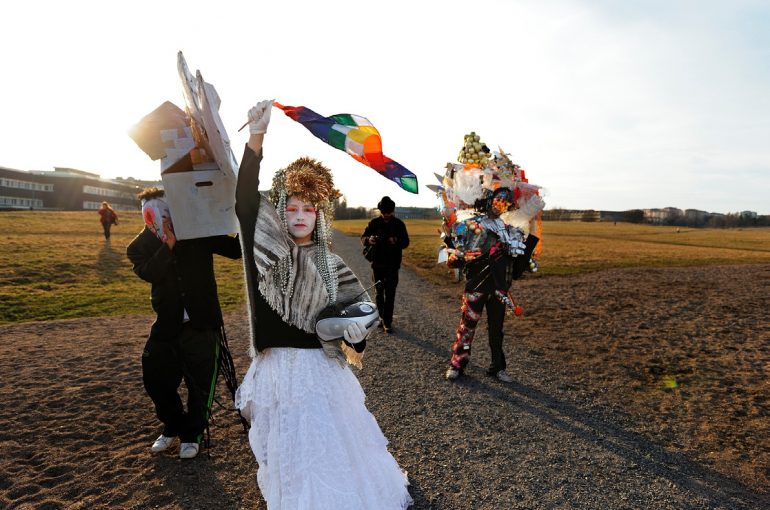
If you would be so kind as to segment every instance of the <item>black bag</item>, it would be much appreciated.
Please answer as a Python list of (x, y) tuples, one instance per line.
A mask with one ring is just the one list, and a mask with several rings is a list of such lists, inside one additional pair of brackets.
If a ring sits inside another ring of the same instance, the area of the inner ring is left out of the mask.
[(375, 247), (375, 245), (365, 245), (363, 248), (362, 253), (364, 257), (367, 261), (372, 262), (374, 261)]
[(514, 259), (513, 279), (519, 279), (529, 266), (529, 263), (533, 253), (540, 239), (532, 234), (529, 234), (525, 242), (524, 254), (519, 256)]

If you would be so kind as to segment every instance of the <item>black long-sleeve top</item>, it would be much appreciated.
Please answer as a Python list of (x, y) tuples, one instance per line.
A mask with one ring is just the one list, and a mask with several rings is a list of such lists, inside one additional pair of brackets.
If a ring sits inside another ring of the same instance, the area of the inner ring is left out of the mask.
[(496, 256), (489, 256), (490, 249), (498, 240), (498, 236), (490, 232), (479, 249), (484, 255), (463, 267), (467, 281), (465, 288), (466, 292), (477, 292), (490, 293), (496, 290), (509, 290), (513, 280), (520, 279), (528, 266), (533, 252), (540, 238), (530, 234), (525, 241), (524, 255), (512, 256), (504, 250), (499, 250)]
[(127, 255), (133, 265), (133, 270), (140, 278), (151, 283), (151, 304), (157, 316), (151, 330), (151, 337), (161, 340), (173, 338), (182, 330), (185, 309), (191, 326), (197, 329), (214, 329), (223, 326), (222, 314), (217, 292), (213, 261), (214, 253), (236, 260), (242, 256), (239, 238), (224, 235), (177, 241), (173, 251), (146, 227), (127, 247)]

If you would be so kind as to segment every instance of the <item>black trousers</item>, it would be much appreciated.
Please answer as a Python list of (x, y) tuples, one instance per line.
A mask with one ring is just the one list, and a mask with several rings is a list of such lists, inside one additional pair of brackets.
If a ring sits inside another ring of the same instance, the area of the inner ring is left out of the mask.
[(110, 237), (111, 223), (102, 223), (104, 234), (105, 239), (109, 239)]
[(390, 327), (392, 322), (396, 292), (396, 288), (398, 284), (399, 272), (399, 268), (390, 267), (372, 266), (374, 282), (381, 282), (376, 285), (376, 304), (383, 323), (386, 327)]
[(488, 337), (491, 356), (491, 364), (487, 373), (494, 374), (506, 368), (506, 362), (503, 347), (503, 343), (504, 335), (503, 331), (506, 309), (505, 305), (502, 303), (493, 295), (488, 299), (485, 308), (486, 308), (488, 323)]
[[(200, 443), (209, 418), (217, 380), (221, 333), (220, 329), (210, 330), (197, 330), (186, 324), (177, 338), (169, 340), (148, 340), (142, 356), (143, 382), (146, 390), (154, 404), (158, 419), (164, 424), (163, 435), (171, 437), (179, 436), (182, 442), (191, 442)], [(183, 379), (187, 388), (187, 410), (184, 409), (178, 390)]]

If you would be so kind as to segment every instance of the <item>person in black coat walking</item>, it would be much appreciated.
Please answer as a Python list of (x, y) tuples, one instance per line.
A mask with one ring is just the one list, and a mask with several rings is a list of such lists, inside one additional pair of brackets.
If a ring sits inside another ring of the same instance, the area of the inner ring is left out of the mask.
[(376, 283), (376, 302), (381, 318), (381, 325), (386, 333), (392, 333), (392, 323), (396, 291), (399, 277), (399, 271), (402, 259), (402, 250), (407, 248), (410, 242), (407, 230), (403, 221), (394, 216), (395, 204), (391, 197), (385, 196), (380, 200), (377, 207), (382, 215), (370, 221), (361, 237), (362, 244), (367, 247), (369, 254), (367, 258), (371, 263), (373, 278)]
[[(217, 254), (233, 259), (242, 258), (239, 238), (223, 235), (185, 240), (176, 240), (168, 207), (163, 199), (164, 191), (156, 188), (150, 188), (137, 195), (142, 201), (145, 227), (127, 247), (127, 256), (131, 260), (135, 274), (151, 284), (151, 304), (157, 315), (142, 355), (143, 380), (146, 391), (154, 403), (157, 416), (164, 426), (162, 433), (153, 444), (151, 450), (156, 453), (168, 449), (178, 436), (181, 441), (179, 457), (184, 459), (196, 457), (208, 421), (213, 400), (223, 339), (223, 319), (218, 297), (212, 255)], [(187, 411), (183, 406), (178, 390), (183, 379), (187, 387)]]

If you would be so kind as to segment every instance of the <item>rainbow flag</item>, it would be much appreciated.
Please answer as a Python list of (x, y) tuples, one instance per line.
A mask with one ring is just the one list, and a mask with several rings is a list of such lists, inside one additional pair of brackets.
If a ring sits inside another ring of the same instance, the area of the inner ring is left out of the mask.
[(335, 148), (346, 152), (358, 161), (370, 167), (388, 179), (393, 181), (406, 191), (417, 194), (418, 190), (417, 178), (413, 173), (395, 161), (385, 156), (382, 152), (382, 144), (379, 132), (365, 117), (349, 114), (338, 114), (328, 117), (324, 117), (305, 107), (284, 106), (274, 101), (274, 106), (280, 108), (290, 118), (306, 127), (313, 135)]

